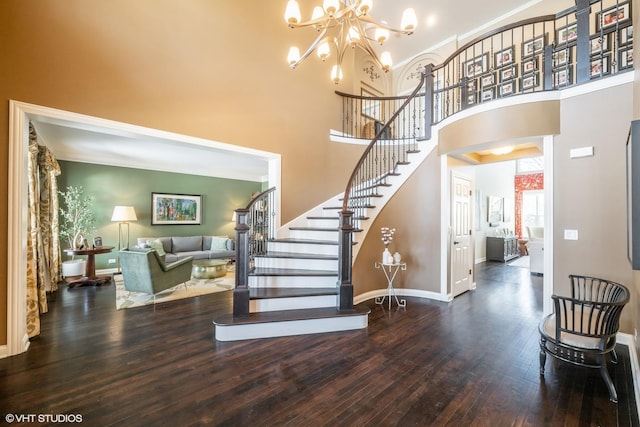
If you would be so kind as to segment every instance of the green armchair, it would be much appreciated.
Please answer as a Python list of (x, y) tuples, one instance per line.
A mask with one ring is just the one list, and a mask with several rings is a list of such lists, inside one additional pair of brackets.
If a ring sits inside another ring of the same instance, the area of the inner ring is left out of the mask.
[(188, 281), (191, 277), (193, 257), (188, 257), (167, 265), (160, 255), (153, 249), (145, 249), (141, 250), (129, 249), (124, 249), (119, 252), (120, 262), (125, 289), (129, 291), (146, 293), (154, 295), (174, 286)]

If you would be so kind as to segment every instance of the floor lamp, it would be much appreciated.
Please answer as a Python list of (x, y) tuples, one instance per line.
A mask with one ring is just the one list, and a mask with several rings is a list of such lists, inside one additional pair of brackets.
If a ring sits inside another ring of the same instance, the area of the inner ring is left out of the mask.
[[(119, 231), (118, 236), (118, 251), (129, 248), (129, 222), (138, 220), (133, 206), (115, 206), (114, 209), (111, 220), (114, 222), (118, 222)], [(123, 225), (126, 225), (126, 247), (123, 248), (124, 239), (123, 238)], [(118, 272), (120, 272), (119, 255), (118, 257)]]

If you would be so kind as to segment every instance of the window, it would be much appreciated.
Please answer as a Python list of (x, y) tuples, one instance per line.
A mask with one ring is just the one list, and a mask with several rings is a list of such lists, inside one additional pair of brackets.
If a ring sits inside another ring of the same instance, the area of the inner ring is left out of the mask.
[(525, 231), (527, 227), (544, 227), (544, 192), (539, 190), (523, 191), (521, 218), (522, 230)]
[(521, 159), (517, 159), (517, 172), (518, 174), (535, 172), (539, 172), (543, 171), (544, 166), (543, 161), (543, 157), (542, 156), (538, 157), (529, 158)]

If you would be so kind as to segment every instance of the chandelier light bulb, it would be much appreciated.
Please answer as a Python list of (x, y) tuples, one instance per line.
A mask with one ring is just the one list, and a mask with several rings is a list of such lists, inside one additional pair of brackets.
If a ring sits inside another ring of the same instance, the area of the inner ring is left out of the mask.
[(390, 52), (386, 51), (381, 54), (380, 61), (381, 62), (383, 71), (388, 72), (390, 69), (392, 65), (392, 60)]
[(417, 17), (414, 8), (406, 8), (403, 12), (401, 23), (401, 29), (408, 32), (413, 32), (417, 25)]
[(331, 74), (331, 78), (334, 82), (335, 84), (339, 84), (343, 77), (342, 69), (341, 69), (340, 65), (334, 65), (332, 68)]
[(300, 59), (300, 53), (298, 48), (294, 46), (290, 48), (287, 59), (290, 66), (293, 68), (295, 65)]
[(339, 0), (324, 0), (323, 6), (325, 13), (331, 17), (339, 10), (340, 4)]
[(328, 43), (324, 41), (317, 49), (317, 54), (319, 58), (324, 62), (329, 55), (330, 53), (330, 47)]
[(324, 10), (323, 8), (319, 6), (315, 6), (313, 10), (311, 20), (314, 21), (319, 19), (323, 17), (324, 15)]
[(375, 40), (382, 45), (389, 37), (389, 32), (386, 28), (377, 27), (375, 31), (374, 36)]
[(354, 27), (353, 26), (349, 28), (349, 29), (347, 37), (348, 37), (348, 41), (354, 46), (356, 42), (360, 40), (360, 34), (358, 30)]
[(359, 5), (358, 10), (361, 15), (365, 15), (371, 10), (372, 6), (372, 0), (362, 0)]
[(284, 17), (288, 25), (300, 23), (301, 19), (301, 15), (299, 6), (296, 0), (289, 0), (287, 4)]

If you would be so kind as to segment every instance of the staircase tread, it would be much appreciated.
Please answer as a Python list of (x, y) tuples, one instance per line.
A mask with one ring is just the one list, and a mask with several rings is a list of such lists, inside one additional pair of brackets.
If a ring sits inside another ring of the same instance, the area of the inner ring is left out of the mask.
[(354, 309), (347, 311), (339, 311), (336, 307), (288, 310), (250, 313), (247, 317), (234, 317), (231, 313), (223, 315), (213, 320), (214, 324), (220, 326), (228, 326), (267, 323), (317, 319), (368, 315), (372, 309), (365, 305), (354, 305)]
[(310, 277), (317, 276), (315, 277), (324, 276), (337, 276), (339, 271), (318, 270), (296, 269), (270, 268), (256, 268), (248, 274), (251, 276), (306, 276)]
[(337, 255), (315, 254), (304, 253), (290, 252), (286, 252), (270, 251), (265, 254), (260, 255), (256, 255), (256, 258), (282, 258), (305, 259), (333, 260), (338, 260)]
[(338, 227), (319, 227), (299, 226), (292, 226), (288, 228), (291, 230), (312, 231), (325, 231), (330, 232), (339, 231)]
[(288, 288), (280, 287), (278, 288), (250, 288), (250, 299), (259, 299), (280, 298), (301, 297), (318, 296), (337, 295), (337, 287), (311, 288)]
[[(305, 219), (312, 220), (330, 220), (334, 221), (339, 220), (339, 216), (309, 216)], [(358, 217), (354, 216), (353, 219), (360, 220), (367, 220), (370, 218), (368, 217), (362, 216), (358, 216)]]
[[(342, 206), (330, 206), (328, 207), (323, 207), (323, 209), (328, 210), (341, 210), (342, 208)], [(364, 206), (359, 206), (356, 208), (362, 208), (373, 209), (377, 206), (371, 205), (366, 205)], [(354, 209), (354, 207), (353, 206), (349, 206), (348, 209)]]

